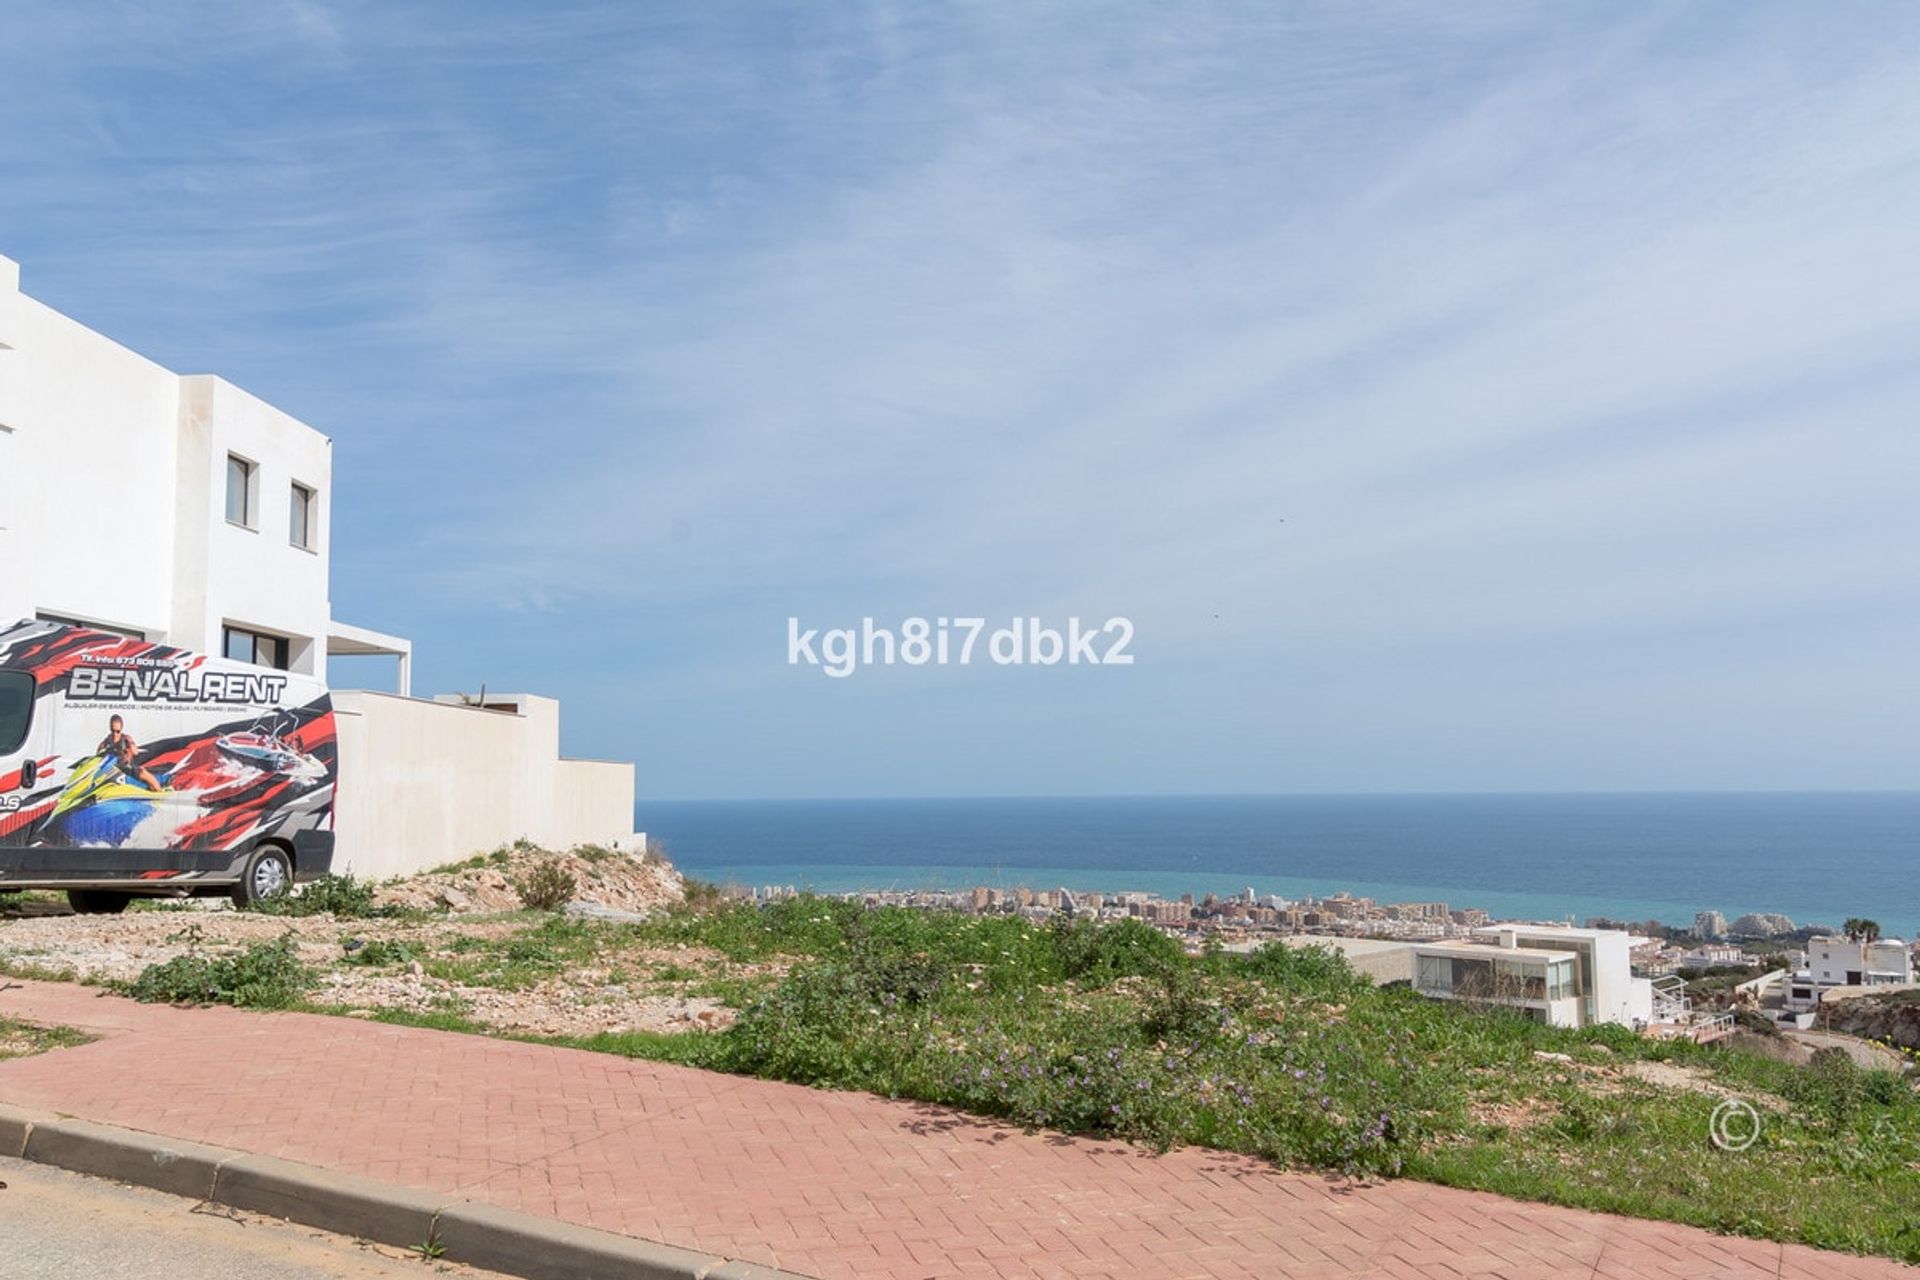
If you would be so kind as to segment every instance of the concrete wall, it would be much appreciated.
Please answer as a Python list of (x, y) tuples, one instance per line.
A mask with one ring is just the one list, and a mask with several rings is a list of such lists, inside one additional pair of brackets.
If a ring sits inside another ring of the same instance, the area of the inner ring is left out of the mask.
[(518, 694), (519, 714), (356, 691), (334, 694), (342, 765), (335, 811), (336, 871), (381, 880), (462, 859), (520, 836), (557, 850), (586, 842), (627, 843), (633, 827), (634, 770), (631, 764), (561, 759), (557, 702)]

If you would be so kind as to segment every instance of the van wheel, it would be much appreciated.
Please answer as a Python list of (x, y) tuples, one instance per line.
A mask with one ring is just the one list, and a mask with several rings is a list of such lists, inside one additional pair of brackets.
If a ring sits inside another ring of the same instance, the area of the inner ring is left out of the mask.
[(132, 894), (98, 890), (75, 890), (66, 891), (69, 905), (76, 914), (86, 915), (95, 914), (118, 914), (126, 909), (132, 898)]
[(255, 849), (247, 861), (240, 879), (232, 888), (231, 897), (236, 907), (247, 908), (268, 900), (284, 896), (293, 885), (293, 868), (286, 853), (273, 845), (264, 845)]

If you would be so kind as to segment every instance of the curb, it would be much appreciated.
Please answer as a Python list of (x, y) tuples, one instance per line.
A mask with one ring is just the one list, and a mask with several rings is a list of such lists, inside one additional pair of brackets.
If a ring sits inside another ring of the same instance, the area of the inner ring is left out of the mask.
[(454, 1199), (344, 1173), (0, 1104), (0, 1154), (282, 1219), (347, 1236), (403, 1248), (435, 1241), (447, 1260), (534, 1280), (813, 1280), (797, 1274), (461, 1199)]

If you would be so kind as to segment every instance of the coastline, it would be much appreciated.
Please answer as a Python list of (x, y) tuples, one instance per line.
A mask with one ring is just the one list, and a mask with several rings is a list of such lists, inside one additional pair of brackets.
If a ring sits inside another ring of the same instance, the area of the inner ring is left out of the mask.
[[(676, 859), (682, 873), (725, 887), (794, 889), (831, 895), (918, 892), (958, 893), (974, 888), (1054, 890), (1111, 895), (1145, 892), (1171, 901), (1191, 893), (1197, 900), (1210, 893), (1224, 899), (1249, 889), (1294, 901), (1330, 898), (1343, 893), (1383, 904), (1406, 902), (1443, 902), (1453, 909), (1486, 911), (1494, 918), (1584, 923), (1594, 917), (1637, 923), (1650, 920), (1684, 930), (1699, 912), (1718, 911), (1730, 921), (1747, 914), (1782, 914), (1802, 928), (1814, 924), (1839, 927), (1845, 917), (1826, 920), (1810, 913), (1798, 914), (1779, 902), (1686, 903), (1670, 899), (1589, 897), (1522, 891), (1487, 891), (1397, 882), (1191, 872), (997, 866), (744, 863), (707, 864)], [(1875, 915), (1889, 935), (1912, 939), (1920, 928), (1920, 917)]]
[(1689, 926), (1698, 912), (1786, 915), (1798, 925), (1871, 917), (1901, 937), (1920, 931), (1920, 902), (1910, 890), (1920, 859), (1920, 793), (1519, 793), (1446, 795), (682, 802), (643, 804), (637, 826), (662, 842), (677, 866), (702, 879), (747, 885), (790, 884), (834, 892), (992, 887), (1226, 896), (1252, 888), (1293, 900), (1346, 892), (1384, 902), (1441, 901), (1506, 917), (1580, 921), (1592, 916)]

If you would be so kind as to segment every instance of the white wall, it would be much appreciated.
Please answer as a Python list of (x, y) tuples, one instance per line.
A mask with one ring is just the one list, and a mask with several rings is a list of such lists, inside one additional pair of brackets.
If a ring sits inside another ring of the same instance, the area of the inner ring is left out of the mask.
[[(290, 667), (325, 678), (325, 636), (330, 618), (329, 567), (331, 440), (221, 378), (198, 375), (181, 378), (178, 486), (181, 530), (175, 561), (178, 589), (174, 614), (175, 644), (210, 652), (220, 652), (223, 627), (229, 624), (293, 637)], [(226, 521), (227, 459), (233, 453), (256, 464), (256, 510), (251, 528)], [(292, 483), (297, 481), (317, 492), (312, 550), (293, 545), (289, 535)]]
[[(295, 638), (293, 669), (324, 677), (324, 640), (329, 619), (328, 556), (331, 444), (321, 433), (216, 377), (177, 375), (18, 291), (17, 267), (0, 258), (0, 345), (0, 419), (0, 493), (0, 625), (43, 612), (139, 631), (150, 638), (217, 655), (226, 621)], [(257, 530), (236, 528), (225, 521), (225, 465), (230, 450), (260, 464)], [(316, 551), (293, 547), (287, 535), (291, 482), (297, 479), (319, 492)]]
[(134, 629), (166, 639), (172, 624), (175, 501), (170, 478), (176, 473), (178, 380), (172, 373), (17, 291), (14, 264), (0, 260), (0, 341), (13, 349), (0, 352), (0, 421), (13, 429), (1, 483), (8, 491), (0, 548), (0, 618), (9, 623), (45, 610)]
[(556, 850), (587, 842), (626, 842), (632, 835), (634, 780), (632, 764), (562, 759), (558, 753), (558, 704), (550, 699), (518, 695), (523, 715), (404, 698), (382, 693), (355, 691), (334, 694), (341, 761), (335, 812), (335, 870), (362, 878), (385, 879), (460, 860), (520, 836)]

